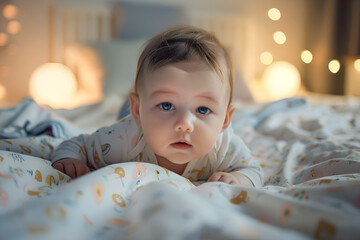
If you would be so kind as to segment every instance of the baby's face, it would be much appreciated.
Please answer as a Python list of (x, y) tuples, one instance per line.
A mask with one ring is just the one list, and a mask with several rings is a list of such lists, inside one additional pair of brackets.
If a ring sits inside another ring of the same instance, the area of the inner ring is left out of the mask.
[(148, 72), (142, 81), (143, 85), (139, 89), (139, 97), (137, 100), (139, 104), (139, 116), (137, 123), (142, 127), (145, 139), (149, 146), (158, 157), (162, 157), (176, 164), (184, 164), (192, 160), (202, 157), (212, 149), (220, 133), (227, 127), (231, 117), (229, 112), (232, 108), (228, 106), (230, 90), (230, 85), (227, 80), (221, 80), (218, 75), (205, 64), (198, 61), (189, 61), (178, 63), (170, 64), (153, 71)]

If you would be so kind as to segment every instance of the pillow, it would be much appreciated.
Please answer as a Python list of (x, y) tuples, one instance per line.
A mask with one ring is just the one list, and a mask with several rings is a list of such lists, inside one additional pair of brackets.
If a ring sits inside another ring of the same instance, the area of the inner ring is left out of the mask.
[(94, 50), (100, 61), (101, 66), (103, 70), (103, 93), (105, 97), (109, 95), (126, 95), (133, 86), (135, 78), (137, 65), (137, 61), (140, 54), (140, 49), (143, 44), (145, 40), (131, 40), (126, 41), (99, 42), (87, 44)]
[(112, 95), (123, 96), (127, 95), (129, 91), (132, 87), (135, 79), (138, 57), (140, 53), (140, 48), (146, 40), (124, 40), (120, 41), (108, 41), (88, 43), (73, 44), (67, 48), (65, 59), (66, 64), (74, 71), (77, 77), (79, 89), (93, 95), (97, 90), (102, 96), (107, 97)]
[[(97, 42), (81, 44), (75, 44), (70, 47), (67, 55), (65, 61), (74, 71), (78, 79), (79, 85), (79, 89), (89, 93), (93, 99), (97, 90), (101, 95), (106, 98), (114, 95), (122, 97), (126, 97), (130, 89), (132, 89), (135, 78), (138, 58), (141, 52), (141, 48), (147, 40), (137, 39), (135, 40), (124, 40)], [(254, 100), (251, 92), (238, 70), (235, 74), (235, 86), (233, 99), (235, 103), (237, 101), (252, 101)], [(125, 106), (121, 115), (122, 116), (128, 112)]]
[(235, 79), (233, 95), (233, 102), (243, 101), (244, 102), (252, 102), (254, 101), (254, 97), (251, 91), (251, 90), (243, 77), (243, 76), (239, 70), (238, 70), (236, 71), (235, 72)]

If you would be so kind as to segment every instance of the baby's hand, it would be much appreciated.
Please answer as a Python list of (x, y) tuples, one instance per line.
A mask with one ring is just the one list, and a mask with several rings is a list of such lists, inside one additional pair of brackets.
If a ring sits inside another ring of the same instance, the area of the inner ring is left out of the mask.
[(249, 186), (253, 187), (254, 186), (250, 179), (244, 175), (239, 173), (233, 172), (228, 173), (226, 172), (215, 172), (209, 177), (208, 182), (222, 182), (227, 183), (233, 185), (245, 186)]
[(89, 172), (91, 172), (90, 171), (87, 165), (82, 161), (78, 159), (64, 158), (66, 159), (61, 159), (53, 163), (52, 166), (56, 169), (66, 174), (72, 178), (76, 178), (81, 176)]

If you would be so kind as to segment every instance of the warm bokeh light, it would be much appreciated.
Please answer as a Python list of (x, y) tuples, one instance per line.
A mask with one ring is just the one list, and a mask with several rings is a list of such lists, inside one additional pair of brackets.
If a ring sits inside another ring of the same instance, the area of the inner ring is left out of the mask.
[(302, 50), (301, 57), (302, 61), (307, 64), (311, 63), (313, 58), (313, 57), (312, 53), (308, 50), (304, 50), (303, 52)]
[(300, 74), (296, 67), (290, 63), (283, 61), (275, 62), (268, 67), (265, 71), (263, 75), (263, 83), (266, 90), (270, 98), (273, 100), (290, 97), (294, 96), (299, 90), (301, 82)]
[(7, 34), (2, 32), (0, 32), (0, 46), (4, 46), (7, 45), (9, 38)]
[(268, 16), (271, 20), (276, 21), (280, 19), (281, 17), (281, 11), (280, 13), (279, 9), (275, 8), (271, 8), (270, 10), (269, 8), (268, 15)]
[(6, 95), (6, 90), (4, 86), (2, 85), (0, 85), (0, 99), (3, 99)]
[(16, 34), (20, 31), (21, 27), (21, 26), (20, 22), (16, 20), (11, 20), (13, 21), (8, 22), (7, 27), (7, 29), (6, 27), (8, 33), (11, 34)]
[(279, 31), (278, 31), (273, 34), (273, 38), (276, 43), (280, 45), (284, 44), (286, 41), (286, 36), (283, 32)]
[(338, 60), (334, 59), (335, 60), (331, 60), (328, 65), (328, 67), (330, 71), (331, 72), (335, 74), (336, 73), (340, 70), (340, 62)]
[(7, 50), (8, 54), (11, 55), (15, 55), (18, 51), (18, 45), (14, 43), (12, 43), (8, 45)]
[(354, 67), (356, 71), (360, 72), (360, 59), (356, 59), (354, 62)]
[(6, 78), (9, 74), (9, 68), (6, 66), (1, 66), (0, 69), (0, 78)]
[(36, 69), (31, 76), (30, 81), (30, 93), (36, 102), (40, 104), (47, 105), (54, 108), (65, 108), (71, 105), (71, 101), (76, 91), (77, 87), (77, 83), (75, 77), (73, 73), (69, 68), (62, 64), (58, 63), (47, 63), (42, 65)]
[(260, 60), (262, 64), (267, 65), (271, 64), (273, 60), (273, 57), (271, 53), (266, 51), (266, 52), (261, 53), (260, 58)]
[(18, 12), (18, 11), (17, 7), (11, 4), (7, 4), (3, 9), (3, 16), (7, 19), (12, 19), (16, 17)]

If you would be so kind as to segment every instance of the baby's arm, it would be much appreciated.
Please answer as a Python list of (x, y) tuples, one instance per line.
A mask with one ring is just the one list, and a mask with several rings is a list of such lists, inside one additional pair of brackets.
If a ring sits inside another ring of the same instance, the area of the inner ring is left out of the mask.
[(68, 158), (64, 158), (54, 162), (52, 166), (56, 169), (66, 174), (72, 178), (76, 178), (81, 176), (89, 172), (90, 172), (90, 170), (88, 166), (82, 160), (78, 159)]
[(87, 173), (92, 169), (97, 169), (106, 166), (107, 164), (105, 161), (101, 148), (103, 139), (102, 132), (107, 128), (102, 128), (90, 135), (83, 134), (65, 141), (64, 141), (57, 147), (52, 155), (52, 166), (58, 170), (68, 175), (72, 178), (79, 177)]
[[(62, 142), (52, 154), (52, 163), (53, 167), (73, 178), (74, 177), (78, 177), (87, 173), (91, 170), (101, 168), (111, 164), (120, 162), (125, 160), (129, 151), (128, 139), (133, 139), (134, 136), (132, 136), (138, 133), (138, 127), (132, 119), (127, 117), (110, 126), (101, 128), (90, 135), (84, 134), (78, 136)], [(128, 135), (130, 131), (133, 135)]]
[(87, 166), (88, 160), (92, 156), (89, 156), (92, 152), (87, 145), (88, 139), (91, 136), (85, 135), (81, 135), (76, 137), (72, 138), (61, 143), (56, 149), (52, 155), (52, 166), (56, 169), (66, 174), (72, 178), (80, 177), (90, 171), (89, 166)]
[(208, 182), (222, 182), (227, 183), (232, 185), (247, 186), (254, 187), (254, 185), (250, 179), (246, 176), (243, 174), (236, 172), (215, 172), (209, 177)]
[(261, 187), (263, 184), (263, 175), (262, 171), (260, 167), (255, 161), (249, 149), (240, 137), (234, 134), (231, 129), (227, 129), (223, 136), (222, 141), (223, 141), (219, 148), (218, 153), (217, 151), (219, 164), (216, 168), (216, 172), (211, 175), (208, 180), (209, 182), (214, 181), (224, 182), (235, 185), (248, 186)]

